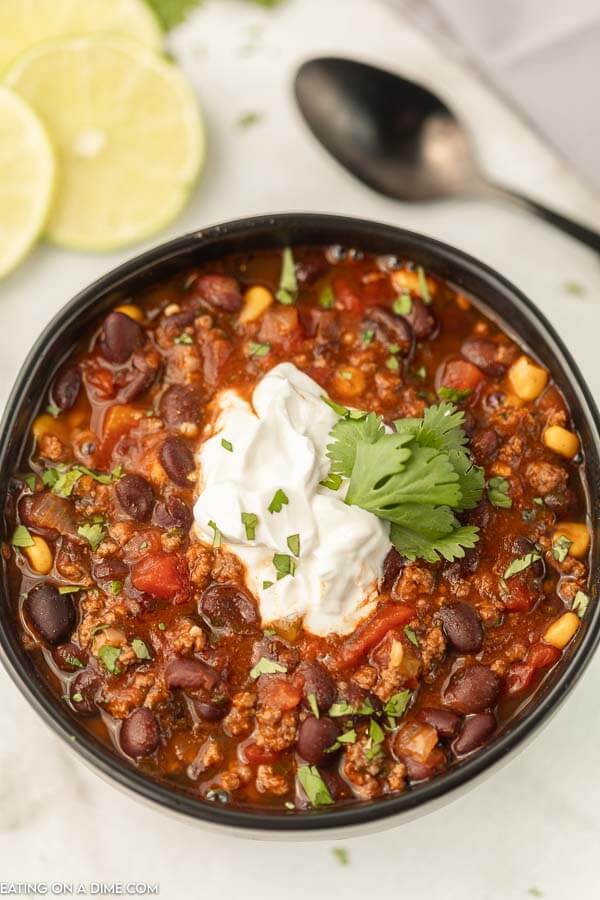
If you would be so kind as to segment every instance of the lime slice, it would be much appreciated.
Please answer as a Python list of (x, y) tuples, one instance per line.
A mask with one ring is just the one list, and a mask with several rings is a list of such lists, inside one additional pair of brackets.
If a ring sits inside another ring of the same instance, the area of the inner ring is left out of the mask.
[(5, 87), (0, 86), (0, 277), (4, 276), (24, 258), (44, 228), (53, 195), (55, 164), (53, 150), (42, 124), (23, 99)]
[(5, 80), (29, 102), (45, 124), (59, 157), (60, 190), (48, 220), (47, 237), (61, 246), (85, 250), (108, 250), (144, 239), (174, 220), (188, 198), (204, 160), (204, 130), (196, 99), (187, 81), (171, 63), (133, 42), (111, 37), (74, 37), (45, 42), (32, 48), (9, 69)]
[(87, 35), (105, 32), (135, 39), (149, 48), (157, 50), (163, 46), (163, 34), (159, 23), (145, 0), (0, 0), (0, 71), (4, 71), (21, 53), (42, 40), (70, 35)]

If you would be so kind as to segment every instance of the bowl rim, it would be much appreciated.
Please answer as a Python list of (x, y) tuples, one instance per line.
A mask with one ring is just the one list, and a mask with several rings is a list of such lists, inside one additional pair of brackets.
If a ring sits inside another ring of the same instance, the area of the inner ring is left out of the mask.
[[(0, 626), (0, 658), (17, 688), (50, 728), (94, 769), (110, 781), (159, 807), (225, 830), (267, 837), (278, 832), (283, 838), (301, 834), (307, 837), (379, 822), (381, 826), (397, 824), (398, 817), (414, 815), (417, 809), (443, 802), (503, 761), (553, 714), (584, 672), (600, 639), (600, 604), (597, 599), (586, 619), (586, 629), (574, 653), (549, 689), (540, 696), (521, 720), (510, 724), (489, 744), (436, 777), (406, 792), (374, 800), (291, 814), (207, 803), (145, 775), (79, 725), (48, 691), (41, 678), (32, 677), (19, 650), (5, 628)], [(207, 244), (239, 239), (260, 240), (273, 247), (311, 242), (287, 236), (303, 230), (351, 233), (359, 241), (368, 237), (411, 247), (435, 260), (447, 262), (464, 273), (470, 273), (504, 296), (509, 308), (516, 305), (528, 316), (539, 337), (551, 349), (578, 396), (579, 406), (593, 432), (595, 457), (600, 458), (600, 413), (575, 361), (546, 317), (522, 292), (496, 271), (464, 252), (431, 237), (391, 225), (352, 217), (300, 212), (247, 217), (191, 232), (154, 247), (119, 265), (76, 294), (47, 323), (20, 368), (0, 423), (0, 471), (7, 480), (7, 459), (17, 417), (40, 360), (54, 341), (101, 297), (106, 297), (146, 268), (160, 266)], [(593, 584), (597, 584), (598, 572), (592, 571)], [(0, 485), (1, 499), (4, 503), (4, 486)], [(477, 296), (485, 307), (486, 296)], [(504, 327), (511, 326), (503, 314)]]

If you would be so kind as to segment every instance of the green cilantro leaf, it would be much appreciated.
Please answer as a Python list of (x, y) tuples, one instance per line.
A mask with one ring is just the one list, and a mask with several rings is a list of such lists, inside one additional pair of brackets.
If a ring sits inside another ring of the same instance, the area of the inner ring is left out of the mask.
[(440, 399), (454, 403), (458, 403), (464, 401), (472, 394), (472, 390), (468, 388), (462, 389), (454, 388), (446, 386), (441, 386), (437, 391), (438, 395)]
[(416, 442), (423, 446), (444, 450), (461, 449), (467, 442), (467, 437), (462, 427), (464, 422), (464, 412), (457, 410), (450, 402), (444, 402), (427, 407), (422, 419), (401, 419), (394, 422), (397, 432), (403, 432), (408, 431), (414, 434)]
[(83, 589), (80, 585), (63, 585), (58, 587), (59, 594), (63, 595), (67, 595), (78, 592)]
[(342, 866), (349, 866), (349, 857), (348, 850), (344, 848), (340, 847), (332, 847), (332, 852), (338, 861)]
[(233, 452), (233, 444), (228, 440), (224, 438), (221, 441), (221, 446), (226, 450), (230, 452)]
[(386, 367), (391, 371), (398, 371), (400, 367), (400, 364), (395, 356), (390, 356), (386, 361)]
[(286, 554), (276, 553), (273, 557), (273, 564), (277, 573), (277, 581), (289, 575), (294, 577), (296, 568), (296, 563), (292, 556)]
[(250, 357), (263, 357), (267, 355), (270, 351), (271, 347), (270, 343), (258, 343), (251, 340), (248, 345)]
[(332, 704), (328, 712), (328, 715), (334, 718), (339, 717), (356, 715), (356, 710), (347, 701), (343, 700)]
[(512, 561), (503, 573), (503, 578), (507, 580), (515, 575), (520, 573), (525, 570), (536, 562), (541, 559), (541, 554), (537, 551), (533, 551), (525, 555)]
[(359, 443), (376, 444), (384, 434), (384, 428), (381, 418), (374, 413), (370, 413), (362, 418), (358, 419), (343, 418), (335, 424), (330, 433), (335, 442), (327, 445), (327, 455), (331, 461), (331, 472), (335, 475), (350, 477), (356, 460), (356, 449)]
[(419, 288), (419, 293), (421, 298), (426, 305), (431, 305), (432, 299), (427, 282), (425, 271), (421, 265), (417, 269)]
[(65, 658), (66, 662), (74, 668), (84, 668), (83, 663), (78, 658), (71, 654), (65, 654)]
[(409, 315), (414, 305), (409, 293), (402, 293), (394, 302), (392, 308), (395, 314), (402, 316)]
[(73, 488), (82, 476), (81, 472), (74, 468), (60, 474), (52, 486), (52, 490), (58, 497), (67, 498), (71, 495)]
[(262, 586), (263, 590), (265, 590), (273, 586), (274, 582), (269, 580), (265, 580), (262, 582)]
[(287, 545), (291, 553), (296, 557), (300, 556), (300, 534), (294, 534), (287, 537)]
[(46, 487), (52, 488), (56, 483), (60, 476), (60, 471), (56, 468), (48, 468), (43, 472), (41, 476), (42, 482)]
[(474, 547), (478, 539), (479, 529), (475, 526), (460, 526), (449, 534), (435, 539), (428, 539), (418, 532), (392, 524), (390, 532), (391, 541), (401, 555), (412, 561), (418, 558), (423, 558), (426, 562), (437, 563), (441, 557), (449, 562), (465, 557), (465, 549), (470, 549)]
[(404, 633), (406, 637), (415, 647), (420, 647), (418, 639), (414, 630), (408, 626), (404, 626)]
[(131, 646), (135, 654), (138, 659), (146, 660), (150, 660), (151, 656), (147, 646), (142, 640), (138, 638), (134, 638), (131, 642)]
[(192, 11), (200, 5), (203, 0), (146, 0), (154, 11), (165, 30), (169, 30), (182, 23)]
[(289, 504), (289, 500), (285, 492), (281, 489), (277, 489), (268, 507), (268, 511), (271, 513), (278, 513), (282, 511), (283, 506)]
[(28, 486), (31, 491), (34, 491), (35, 489), (37, 477), (34, 473), (32, 473), (25, 476), (23, 480), (26, 485)]
[(112, 580), (109, 585), (109, 589), (114, 596), (118, 596), (123, 588), (123, 583), (118, 580)]
[(334, 307), (335, 303), (335, 298), (333, 290), (330, 284), (326, 284), (322, 289), (319, 295), (318, 301), (320, 306), (325, 309), (330, 309)]
[(49, 404), (46, 408), (46, 412), (50, 415), (55, 418), (60, 414), (60, 410), (57, 406), (53, 404)]
[(25, 548), (33, 546), (35, 543), (30, 533), (26, 527), (22, 525), (18, 525), (15, 529), (12, 536), (11, 541), (12, 546), (19, 548)]
[(385, 739), (385, 734), (383, 730), (379, 724), (375, 719), (371, 719), (369, 723), (369, 739), (373, 745), (377, 745), (382, 743)]
[(104, 539), (107, 532), (103, 523), (89, 523), (80, 526), (78, 529), (78, 534), (86, 540), (88, 541), (93, 551), (96, 551)]
[(405, 689), (391, 696), (385, 704), (384, 709), (385, 714), (393, 718), (399, 718), (403, 716), (406, 711), (412, 695), (410, 690)]
[(320, 718), (320, 713), (318, 705), (316, 695), (313, 693), (309, 693), (306, 698), (312, 713), (315, 718)]
[(512, 507), (512, 500), (509, 494), (510, 483), (506, 478), (500, 476), (489, 479), (487, 487), (488, 498), (494, 507), (509, 509)]
[(454, 508), (458, 510), (472, 509), (478, 504), (482, 494), (485, 480), (484, 475), (484, 469), (475, 465), (464, 449), (457, 450), (453, 449), (448, 452), (448, 457), (455, 471), (458, 475), (461, 498)]
[(212, 544), (213, 548), (217, 549), (221, 547), (222, 539), (221, 533), (215, 522), (211, 519), (208, 523), (208, 525), (213, 531), (213, 537)]
[(282, 263), (279, 286), (276, 295), (277, 300), (284, 305), (291, 305), (295, 303), (298, 293), (298, 287), (295, 269), (295, 262), (291, 248), (287, 247), (282, 254)]
[(368, 345), (374, 340), (375, 334), (374, 330), (368, 329), (363, 332), (361, 337), (363, 344)]
[(319, 484), (324, 487), (331, 489), (329, 490), (337, 491), (341, 485), (343, 480), (341, 475), (330, 472), (328, 476), (323, 480)]
[(252, 679), (256, 679), (263, 675), (282, 673), (287, 673), (287, 667), (278, 662), (265, 657), (261, 657), (254, 667), (250, 671), (250, 676)]
[(575, 595), (572, 605), (572, 609), (581, 619), (584, 616), (590, 601), (589, 596), (585, 592), (578, 590)]
[(98, 656), (104, 667), (110, 674), (119, 674), (120, 672), (117, 663), (121, 652), (120, 648), (112, 646), (109, 644), (105, 644), (98, 650)]
[(330, 805), (334, 802), (331, 796), (329, 789), (315, 766), (304, 765), (297, 768), (297, 775), (298, 779), (311, 805), (316, 808), (323, 806)]
[(177, 345), (191, 345), (193, 342), (193, 338), (188, 332), (184, 332), (174, 337), (174, 343)]
[(259, 520), (257, 514), (252, 513), (241, 512), (241, 520), (245, 529), (246, 539), (249, 541), (255, 540), (256, 532), (256, 528)]
[(555, 560), (562, 563), (567, 557), (571, 546), (573, 542), (565, 535), (561, 535), (552, 543), (552, 554)]

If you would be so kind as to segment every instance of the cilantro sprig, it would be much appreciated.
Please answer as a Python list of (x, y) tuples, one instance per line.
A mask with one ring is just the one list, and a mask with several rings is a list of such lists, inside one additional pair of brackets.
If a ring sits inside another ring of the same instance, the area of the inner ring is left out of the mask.
[(428, 407), (421, 418), (405, 418), (394, 422), (395, 432), (387, 433), (381, 418), (374, 413), (351, 412), (328, 402), (341, 417), (330, 433), (332, 440), (326, 450), (331, 463), (331, 473), (349, 479), (345, 502), (358, 506), (389, 522), (391, 542), (403, 556), (411, 560), (420, 557), (431, 563), (443, 558), (449, 561), (463, 557), (465, 549), (472, 548), (478, 539), (478, 527), (460, 524), (455, 514), (475, 507), (481, 498), (484, 485), (483, 469), (473, 464), (466, 447), (467, 437), (463, 429), (464, 413), (448, 402)]

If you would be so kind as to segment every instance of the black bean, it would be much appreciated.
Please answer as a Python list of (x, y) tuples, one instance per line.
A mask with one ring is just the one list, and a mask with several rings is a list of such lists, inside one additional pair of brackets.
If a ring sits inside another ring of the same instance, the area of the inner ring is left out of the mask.
[(71, 633), (75, 625), (76, 616), (71, 596), (67, 594), (60, 594), (58, 590), (54, 585), (47, 583), (42, 583), (35, 586), (29, 593), (25, 602), (25, 611), (35, 630), (44, 640), (51, 644), (58, 644), (63, 642)]
[(472, 364), (476, 366), (491, 377), (500, 377), (504, 372), (505, 366), (496, 360), (497, 346), (493, 341), (481, 338), (470, 338), (463, 342), (460, 351), (462, 356)]
[(381, 578), (379, 588), (381, 592), (390, 591), (394, 584), (398, 576), (404, 567), (405, 561), (401, 556), (395, 547), (391, 547), (384, 560), (382, 577)]
[(93, 563), (92, 572), (94, 581), (102, 585), (108, 582), (117, 581), (123, 581), (129, 573), (129, 569), (126, 563), (116, 557), (108, 557)]
[(445, 572), (447, 577), (451, 580), (463, 579), (475, 572), (479, 564), (479, 552), (477, 547), (466, 550), (464, 556), (446, 568)]
[(140, 355), (139, 359), (134, 358), (133, 363), (133, 367), (126, 375), (125, 383), (119, 389), (118, 398), (120, 402), (125, 403), (131, 402), (139, 397), (149, 389), (153, 383), (158, 373), (159, 368), (150, 365), (147, 359)]
[(176, 689), (187, 691), (204, 690), (211, 691), (220, 681), (220, 676), (214, 669), (199, 659), (178, 658), (170, 661), (165, 668), (165, 682), (169, 690)]
[(230, 583), (213, 583), (203, 591), (199, 603), (199, 611), (208, 618), (213, 626), (227, 628), (238, 634), (248, 634), (258, 630), (260, 621), (257, 607), (252, 597), (236, 584)]
[(430, 707), (423, 707), (418, 714), (418, 718), (423, 722), (435, 728), (440, 738), (445, 739), (452, 738), (456, 734), (461, 720), (458, 714), (448, 710)]
[(144, 341), (144, 331), (140, 324), (128, 316), (118, 311), (112, 311), (105, 320), (101, 340), (101, 348), (103, 356), (110, 362), (117, 364), (123, 364), (131, 357), (135, 350), (140, 348)]
[(133, 520), (141, 522), (148, 520), (152, 512), (154, 501), (154, 495), (150, 483), (140, 475), (125, 475), (115, 484), (115, 492), (119, 503), (124, 512)]
[(197, 278), (193, 286), (194, 291), (206, 305), (213, 309), (231, 312), (237, 311), (242, 306), (242, 294), (237, 281), (233, 277), (217, 274), (207, 274)]
[(85, 664), (82, 659), (83, 655), (81, 650), (75, 643), (69, 642), (60, 645), (55, 648), (52, 655), (55, 661), (61, 670), (67, 672), (74, 672), (84, 668)]
[(319, 764), (324, 762), (331, 756), (327, 751), (336, 741), (339, 734), (339, 727), (335, 721), (327, 717), (316, 718), (310, 715), (302, 723), (298, 731), (297, 742), (297, 750), (300, 756), (311, 764)]
[(432, 336), (436, 330), (437, 326), (436, 318), (430, 309), (418, 298), (413, 297), (411, 309), (409, 313), (404, 316), (411, 325), (417, 340), (423, 340)]
[(161, 446), (159, 453), (160, 461), (167, 474), (176, 485), (187, 487), (192, 487), (188, 476), (194, 471), (194, 460), (192, 452), (185, 442), (176, 436), (168, 436)]
[(227, 713), (231, 707), (231, 703), (229, 697), (222, 689), (217, 697), (217, 692), (213, 692), (210, 699), (202, 699), (194, 698), (192, 702), (199, 717), (208, 721), (217, 721), (223, 718)]
[(496, 729), (496, 721), (495, 716), (491, 713), (480, 713), (468, 717), (464, 722), (463, 726), (458, 736), (454, 741), (452, 745), (452, 749), (457, 756), (465, 755), (482, 746), (489, 739)]
[(502, 682), (500, 678), (493, 670), (482, 664), (476, 663), (468, 668), (462, 669), (453, 675), (444, 693), (444, 703), (455, 711), (465, 714), (480, 712), (495, 705), (499, 696)]
[(443, 607), (439, 613), (445, 635), (455, 649), (462, 653), (477, 653), (481, 649), (484, 639), (484, 630), (479, 615), (474, 608), (465, 602), (459, 602)]
[(70, 365), (59, 373), (55, 379), (51, 391), (50, 397), (51, 403), (63, 412), (70, 410), (74, 405), (79, 395), (82, 382), (82, 378), (80, 370), (77, 365)]
[[(524, 557), (531, 553), (539, 553), (539, 552), (534, 542), (523, 536), (519, 536), (512, 541), (512, 552), (515, 557)], [(537, 579), (543, 578), (545, 573), (545, 564), (542, 556), (540, 554), (540, 558), (530, 565), (525, 572), (529, 571), (532, 576)]]
[(303, 691), (304, 697), (303, 704), (306, 709), (312, 709), (309, 699), (312, 695), (320, 712), (325, 712), (329, 710), (335, 699), (336, 689), (335, 683), (328, 671), (323, 665), (315, 661), (316, 662), (303, 663), (298, 670), (303, 678)]
[(90, 668), (86, 668), (75, 677), (70, 685), (70, 701), (74, 709), (81, 715), (92, 715), (97, 712), (96, 698), (98, 695), (102, 684), (102, 680), (98, 672)]
[(160, 740), (160, 735), (158, 723), (156, 717), (152, 711), (146, 708), (137, 708), (122, 723), (119, 735), (119, 741), (121, 748), (126, 755), (134, 759), (150, 756), (158, 747)]
[(414, 332), (408, 321), (403, 317), (394, 315), (391, 311), (378, 306), (366, 310), (363, 326), (365, 330), (374, 330), (377, 338), (384, 346), (397, 345), (401, 356), (406, 357), (410, 356), (414, 348)]
[(161, 398), (159, 408), (160, 416), (169, 428), (176, 428), (185, 423), (197, 424), (201, 420), (203, 407), (202, 402), (202, 395), (199, 389), (191, 385), (171, 384)]
[(179, 497), (172, 495), (163, 502), (157, 503), (154, 508), (153, 519), (153, 523), (164, 529), (179, 528), (188, 531), (191, 526), (193, 517), (192, 511)]

